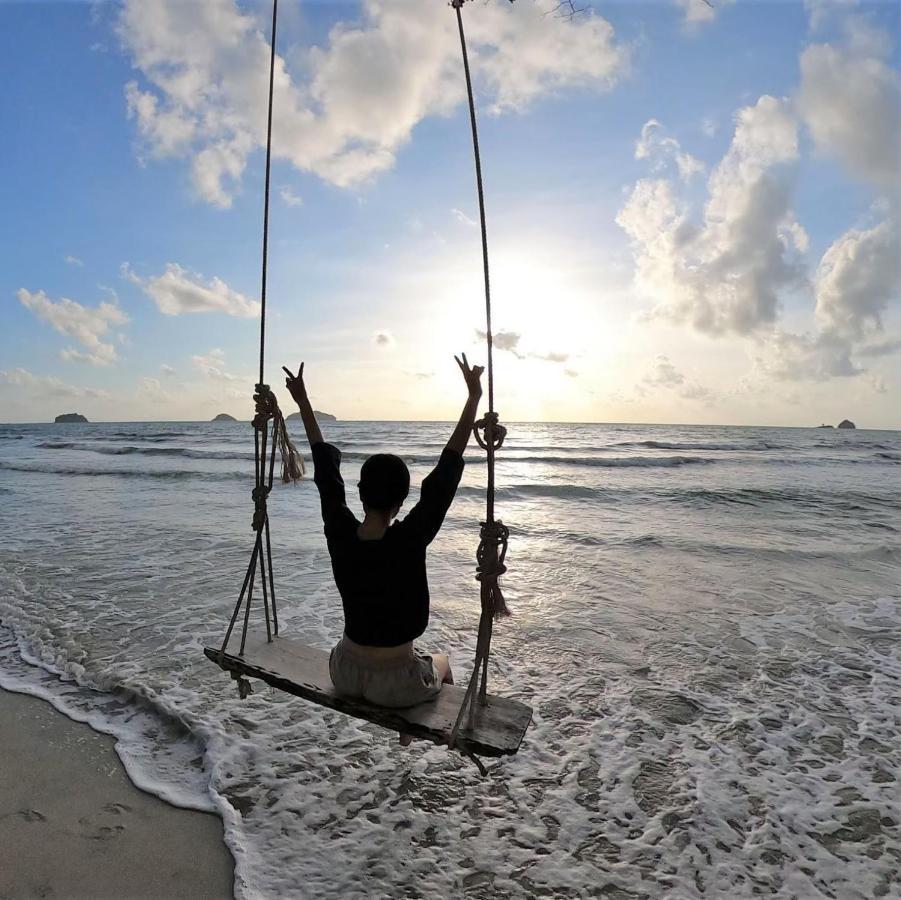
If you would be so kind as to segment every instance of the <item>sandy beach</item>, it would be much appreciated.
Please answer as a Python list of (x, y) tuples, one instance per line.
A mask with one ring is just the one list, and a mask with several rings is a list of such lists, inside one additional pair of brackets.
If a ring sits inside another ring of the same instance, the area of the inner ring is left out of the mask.
[(0, 892), (0, 898), (41, 898), (231, 897), (233, 892), (233, 860), (223, 841), (223, 825), (217, 816), (175, 808), (132, 786), (115, 751), (113, 739), (65, 717), (41, 699), (0, 690)]

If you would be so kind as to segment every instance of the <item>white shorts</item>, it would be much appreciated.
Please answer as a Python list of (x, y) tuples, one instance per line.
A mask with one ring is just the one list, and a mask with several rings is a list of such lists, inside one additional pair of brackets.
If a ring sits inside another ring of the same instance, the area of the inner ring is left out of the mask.
[(410, 707), (434, 698), (441, 692), (441, 679), (431, 656), (417, 651), (411, 647), (409, 653), (381, 658), (373, 658), (360, 652), (354, 644), (343, 638), (331, 651), (329, 662), (330, 677), (338, 693), (348, 697), (363, 699), (375, 705), (391, 708)]

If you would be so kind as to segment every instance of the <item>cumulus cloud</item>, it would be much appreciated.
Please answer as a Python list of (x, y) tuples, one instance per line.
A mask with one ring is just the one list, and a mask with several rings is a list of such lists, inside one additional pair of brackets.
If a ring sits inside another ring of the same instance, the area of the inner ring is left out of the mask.
[(84, 266), (83, 261), (77, 257), (73, 255), (64, 255), (64, 261), (68, 264), (80, 268)]
[(641, 291), (657, 302), (654, 314), (691, 325), (708, 334), (749, 334), (776, 321), (782, 289), (803, 285), (805, 271), (794, 255), (806, 245), (806, 234), (794, 218), (790, 205), (793, 165), (798, 156), (797, 125), (786, 100), (765, 96), (737, 113), (735, 131), (729, 150), (709, 177), (707, 199), (700, 223), (692, 221), (689, 206), (678, 198), (670, 181), (663, 179), (641, 179), (615, 219), (631, 238), (636, 261), (636, 283)]
[(16, 368), (9, 370), (0, 370), (0, 386), (11, 387), (28, 390), (35, 395), (40, 394), (68, 398), (106, 399), (110, 396), (107, 391), (70, 384), (51, 376), (38, 376), (23, 368)]
[(395, 345), (395, 340), (392, 334), (389, 331), (381, 330), (373, 333), (372, 340), (377, 347), (387, 347)]
[(777, 329), (762, 339), (755, 356), (755, 363), (760, 370), (776, 378), (796, 380), (856, 376), (866, 371), (864, 360), (893, 354), (901, 350), (901, 340), (883, 336), (883, 317), (889, 307), (901, 301), (901, 262), (898, 251), (901, 241), (896, 220), (888, 219), (867, 230), (850, 229), (835, 240), (823, 255), (815, 275), (815, 330), (807, 334), (794, 334)]
[(122, 268), (123, 276), (140, 287), (155, 303), (158, 309), (165, 315), (176, 316), (188, 313), (221, 313), (236, 317), (251, 318), (259, 316), (261, 305), (230, 287), (217, 276), (204, 283), (202, 276), (191, 272), (174, 263), (168, 263), (163, 274), (153, 277), (141, 278), (125, 263)]
[(31, 292), (23, 288), (16, 293), (19, 301), (40, 319), (48, 323), (57, 331), (77, 341), (85, 350), (81, 351), (68, 347), (61, 352), (62, 359), (85, 361), (95, 365), (108, 365), (117, 361), (118, 357), (114, 345), (101, 340), (115, 326), (124, 324), (129, 320), (115, 302), (103, 302), (95, 307), (87, 307), (66, 297), (56, 301), (51, 300), (43, 291)]
[(177, 374), (175, 368), (167, 364), (163, 364), (160, 366), (160, 370), (163, 375), (167, 377), (173, 377)]
[[(426, 117), (449, 114), (464, 99), (454, 17), (444, 5), (413, 0), (363, 0), (360, 19), (335, 25), (323, 47), (311, 47), (302, 54), (303, 79), (289, 69), (283, 57), (276, 59), (274, 155), (337, 186), (351, 186), (391, 167), (398, 149), (408, 141), (415, 126)], [(194, 186), (201, 199), (227, 208), (251, 152), (264, 144), (269, 47), (254, 18), (231, 0), (186, 3), (181, 0), (126, 0), (117, 25), (121, 41), (144, 79), (130, 82), (125, 89), (127, 109), (141, 137), (144, 157), (190, 157)], [(535, 3), (493, 4), (475, 9), (467, 20), (470, 49), (477, 86), (493, 112), (524, 109), (534, 98), (571, 86), (605, 91), (613, 87), (628, 65), (628, 52), (616, 42), (611, 24), (594, 12), (566, 21), (543, 15), (554, 3), (550, 0)]]
[(901, 171), (901, 85), (897, 72), (885, 61), (889, 51), (888, 37), (884, 32), (871, 28), (858, 20), (849, 20), (847, 47), (837, 47), (830, 44), (815, 44), (805, 49), (800, 58), (801, 78), (798, 100), (799, 109), (820, 153), (839, 160), (856, 176), (897, 193)]
[(645, 123), (635, 147), (635, 158), (652, 160), (654, 171), (663, 170), (669, 161), (675, 161), (680, 176), (687, 181), (704, 171), (704, 165), (699, 159), (683, 151), (678, 140), (666, 134), (664, 126), (656, 119), (652, 118)]
[(851, 229), (837, 239), (823, 255), (816, 274), (816, 316), (819, 327), (826, 331), (834, 331), (858, 341), (882, 329), (882, 317), (890, 302), (897, 302), (901, 293), (901, 234), (894, 219), (889, 219), (865, 231)]

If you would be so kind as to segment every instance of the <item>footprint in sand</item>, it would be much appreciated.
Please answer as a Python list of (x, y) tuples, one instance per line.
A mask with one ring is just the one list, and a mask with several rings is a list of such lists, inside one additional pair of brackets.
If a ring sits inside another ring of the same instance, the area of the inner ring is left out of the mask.
[(85, 835), (88, 839), (99, 841), (106, 841), (116, 837), (125, 830), (124, 826), (120, 825), (114, 826), (101, 826), (93, 833)]
[(127, 812), (131, 812), (132, 808), (125, 804), (112, 802), (108, 804), (104, 807), (104, 811), (117, 815), (120, 815)]
[(19, 816), (26, 821), (31, 822), (46, 822), (46, 816), (34, 809), (23, 809), (18, 811)]

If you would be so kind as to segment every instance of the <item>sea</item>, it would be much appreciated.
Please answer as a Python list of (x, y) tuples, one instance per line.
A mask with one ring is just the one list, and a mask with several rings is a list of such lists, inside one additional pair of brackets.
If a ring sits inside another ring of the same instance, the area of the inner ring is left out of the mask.
[[(0, 686), (44, 697), (67, 715), (117, 737), (117, 750), (134, 784), (176, 805), (219, 814), (235, 863), (238, 898), (751, 898), (901, 898), (901, 431), (608, 424), (512, 424), (498, 459), (497, 514), (511, 530), (503, 589), (514, 615), (495, 626), (488, 688), (531, 705), (534, 719), (517, 756), (488, 762), (487, 778), (458, 754), (420, 741), (402, 749), (397, 735), (257, 684), (243, 701), (231, 679), (203, 656), (202, 646), (220, 643), (252, 548), (252, 429), (245, 423), (158, 422), (0, 426)], [(342, 612), (331, 575), (314, 483), (310, 479), (275, 487), (269, 503), (281, 631), (326, 649), (342, 634)], [(420, 646), (450, 652), (458, 680), (471, 669), (479, 607), (475, 563), (486, 478), (485, 454), (472, 442), (458, 495), (429, 553), (432, 620)], [(341, 422), (324, 424), (327, 439), (342, 449), (349, 504), (360, 513), (356, 489), (360, 464), (372, 452), (397, 452), (408, 461), (416, 493), (453, 428), (449, 422)], [(263, 633), (258, 606), (250, 626)]]

